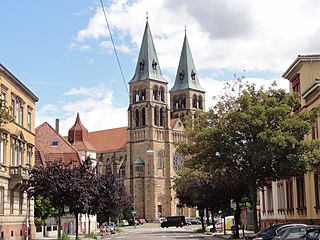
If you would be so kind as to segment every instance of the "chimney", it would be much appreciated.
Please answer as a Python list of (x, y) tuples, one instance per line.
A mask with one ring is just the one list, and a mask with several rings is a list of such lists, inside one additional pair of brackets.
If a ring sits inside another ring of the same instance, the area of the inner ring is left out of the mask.
[(55, 129), (58, 134), (59, 132), (59, 119), (55, 119)]

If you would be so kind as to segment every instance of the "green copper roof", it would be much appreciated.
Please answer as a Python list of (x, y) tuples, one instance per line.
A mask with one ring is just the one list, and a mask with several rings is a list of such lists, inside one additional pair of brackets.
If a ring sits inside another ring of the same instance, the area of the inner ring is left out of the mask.
[(170, 91), (170, 92), (182, 90), (187, 89), (191, 89), (200, 91), (204, 92), (204, 90), (200, 85), (195, 67), (192, 56), (188, 41), (186, 34), (185, 35), (184, 41), (180, 57), (180, 60), (178, 68), (174, 85)]
[(142, 80), (149, 80), (147, 79), (155, 80), (163, 82), (167, 82), (162, 75), (160, 67), (155, 49), (151, 33), (148, 22), (147, 21), (146, 25), (142, 42), (138, 59), (136, 67), (135, 74), (129, 83), (130, 83)]
[(133, 161), (133, 165), (144, 165), (144, 161), (139, 157)]

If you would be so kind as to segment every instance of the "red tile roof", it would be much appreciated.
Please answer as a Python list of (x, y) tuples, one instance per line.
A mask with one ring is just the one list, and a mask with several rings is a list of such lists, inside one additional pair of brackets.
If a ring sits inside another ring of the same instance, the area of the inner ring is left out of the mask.
[[(72, 161), (76, 161), (77, 163), (76, 165), (80, 164), (80, 157), (76, 149), (58, 133), (46, 122), (35, 128), (36, 150), (39, 152), (35, 154), (37, 164), (44, 164), (45, 162), (52, 161), (60, 159), (66, 164)], [(58, 145), (54, 146), (52, 144), (52, 140), (58, 141)]]
[(118, 128), (103, 130), (93, 132), (89, 132), (89, 142), (95, 147), (96, 151), (106, 151), (123, 150), (127, 148), (127, 127), (120, 127), (122, 128)]

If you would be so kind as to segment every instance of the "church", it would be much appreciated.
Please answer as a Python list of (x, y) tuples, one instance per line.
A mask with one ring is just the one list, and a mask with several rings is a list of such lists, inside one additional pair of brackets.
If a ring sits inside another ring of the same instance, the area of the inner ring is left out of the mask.
[(180, 141), (186, 141), (185, 129), (183, 122), (186, 117), (196, 117), (196, 112), (205, 110), (205, 91), (200, 85), (186, 33), (185, 35), (174, 85), (168, 93), (168, 83), (162, 74), (148, 22), (146, 24), (134, 75), (129, 82), (129, 87), (128, 126), (112, 129), (90, 132), (82, 124), (78, 113), (74, 126), (69, 129), (67, 140), (79, 153), (82, 159), (89, 155), (96, 160), (99, 173), (104, 174), (114, 173), (125, 185), (128, 191), (134, 197), (134, 208), (137, 217), (144, 218), (149, 222), (156, 221), (160, 217), (176, 215), (195, 216), (195, 209), (181, 208), (173, 188), (173, 178), (184, 162), (184, 156), (176, 151), (174, 143)]

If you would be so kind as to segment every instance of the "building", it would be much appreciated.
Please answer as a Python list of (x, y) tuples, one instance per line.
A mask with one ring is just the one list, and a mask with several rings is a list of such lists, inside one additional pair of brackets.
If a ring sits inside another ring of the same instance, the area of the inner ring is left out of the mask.
[[(122, 179), (127, 189), (134, 199), (134, 206), (137, 216), (148, 221), (156, 221), (161, 216), (180, 215), (195, 216), (195, 209), (181, 208), (173, 190), (173, 178), (182, 165), (185, 157), (175, 150), (174, 142), (186, 140), (183, 121), (186, 116), (196, 117), (198, 111), (203, 111), (205, 104), (205, 92), (200, 85), (186, 34), (185, 35), (174, 86), (168, 95), (168, 83), (162, 74), (148, 22), (147, 21), (133, 78), (129, 81), (130, 97), (128, 112), (128, 126), (120, 128), (92, 132), (88, 132), (82, 125), (76, 124), (81, 121), (78, 114), (76, 123), (69, 131), (68, 140), (74, 147), (80, 150), (87, 156), (90, 151), (95, 150), (98, 167), (98, 171), (103, 174), (113, 173)], [(77, 134), (74, 134), (74, 129), (78, 130)]]
[(2, 65), (0, 64), (1, 99), (5, 101), (12, 108), (11, 113), (14, 118), (13, 122), (0, 126), (0, 132), (1, 136), (0, 141), (0, 239), (25, 239), (28, 229), (32, 239), (34, 235), (34, 227), (33, 202), (27, 200), (26, 187), (26, 183), (28, 179), (28, 169), (34, 165), (35, 139), (35, 106), (38, 99), (26, 86)]
[[(88, 141), (88, 132), (81, 124), (79, 115), (77, 115), (75, 125), (69, 130), (69, 141), (62, 136), (59, 133), (59, 121), (57, 118), (55, 129), (53, 128), (46, 122), (37, 127), (35, 130), (36, 143), (35, 144), (36, 148), (35, 159), (36, 165), (44, 165), (44, 166), (50, 162), (57, 160), (61, 160), (66, 167), (71, 166), (79, 166), (85, 159), (86, 155), (92, 154), (92, 152), (86, 152), (87, 145), (91, 150), (92, 148)], [(97, 231), (97, 225), (96, 216), (90, 216), (90, 221), (87, 215), (80, 215), (78, 224), (80, 232), (88, 232), (90, 223), (90, 231)], [(75, 234), (76, 222), (74, 215), (67, 215), (62, 217), (61, 222), (62, 220), (63, 231), (71, 234)], [(55, 219), (51, 218), (46, 221), (47, 224), (45, 234), (47, 236), (52, 233), (57, 233), (54, 231), (47, 231), (48, 229), (55, 228), (57, 224)], [(37, 234), (40, 238), (43, 234), (43, 229), (39, 227)], [(75, 146), (71, 145), (70, 141), (75, 144)]]
[[(320, 224), (320, 193), (319, 189), (320, 185), (319, 169), (317, 167), (314, 171), (310, 171), (299, 176), (292, 177), (289, 179), (273, 182), (272, 187), (260, 192), (261, 224), (262, 228), (269, 226), (270, 224), (282, 222), (296, 222), (312, 224)], [(302, 111), (305, 109), (311, 109), (320, 105), (320, 55), (299, 55), (282, 76), (290, 82), (290, 93), (298, 93), (300, 97), (300, 106), (297, 107), (296, 111)], [(305, 138), (308, 140), (318, 139), (319, 133), (319, 121), (312, 128), (311, 133)]]

